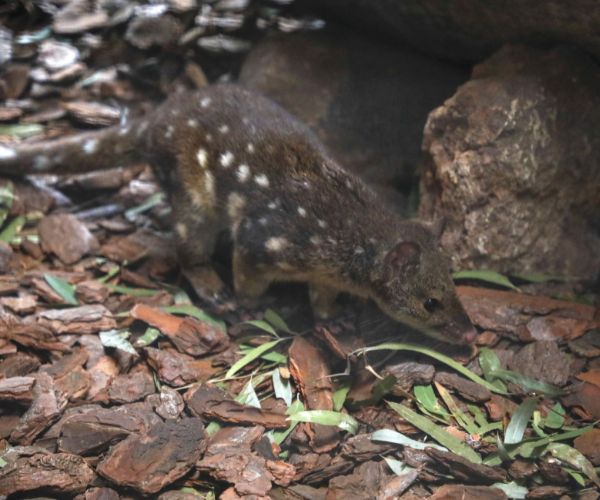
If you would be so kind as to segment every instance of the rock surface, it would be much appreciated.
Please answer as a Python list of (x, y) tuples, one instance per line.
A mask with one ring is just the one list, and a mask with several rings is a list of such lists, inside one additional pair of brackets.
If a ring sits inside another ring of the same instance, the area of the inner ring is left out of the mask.
[(392, 0), (297, 0), (298, 4), (307, 6), (331, 19), (339, 20), (363, 30), (368, 30), (377, 35), (409, 43), (427, 53), (459, 60), (476, 60), (487, 55), (507, 42), (524, 42), (541, 45), (556, 42), (561, 42), (579, 46), (596, 55), (600, 55), (600, 10), (594, 0), (574, 0), (567, 2), (559, 0), (547, 0), (543, 2), (532, 0), (509, 0), (502, 2), (482, 2), (478, 0), (453, 0), (442, 2), (435, 0), (411, 0), (399, 2)]
[(248, 55), (240, 74), (240, 83), (270, 97), (310, 126), (325, 143), (336, 158), (347, 168), (357, 173), (380, 190), (388, 200), (401, 207), (406, 204), (406, 200), (398, 196), (398, 186), (406, 193), (414, 182), (414, 172), (420, 156), (419, 150), (423, 129), (428, 113), (451, 95), (466, 78), (464, 71), (451, 65), (405, 49), (371, 41), (337, 27), (329, 27), (323, 31), (276, 35), (259, 42)]
[(600, 269), (600, 235), (597, 228), (600, 199), (600, 140), (595, 132), (600, 126), (600, 67), (590, 58), (576, 51), (561, 48), (545, 51), (519, 46), (507, 46), (485, 62), (474, 68), (472, 79), (441, 107), (431, 113), (425, 129), (423, 148), (426, 154), (422, 184), (420, 213), (426, 220), (444, 216), (447, 222), (441, 240), (443, 246), (450, 251), (456, 268), (490, 268), (503, 272), (537, 271), (592, 278)]

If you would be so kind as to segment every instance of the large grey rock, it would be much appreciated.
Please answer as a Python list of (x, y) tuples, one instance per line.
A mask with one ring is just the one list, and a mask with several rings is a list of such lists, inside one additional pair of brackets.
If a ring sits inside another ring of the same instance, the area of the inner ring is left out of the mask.
[(384, 192), (388, 199), (402, 203), (396, 188), (400, 187), (406, 194), (414, 180), (414, 172), (419, 159), (423, 127), (429, 112), (448, 98), (467, 77), (464, 71), (453, 66), (408, 50), (370, 41), (342, 29), (330, 27), (322, 31), (274, 35), (261, 42), (251, 51), (241, 71), (240, 83), (270, 97), (311, 126), (343, 165), (357, 173)]
[(494, 51), (506, 42), (521, 42), (544, 45), (559, 42), (577, 45), (600, 57), (600, 9), (596, 0), (506, 0), (502, 1), (460, 0), (297, 0), (296, 4), (306, 7), (329, 18), (344, 22), (361, 30), (410, 44), (422, 51), (446, 58), (458, 60), (478, 60)]
[(531, 270), (592, 278), (600, 269), (600, 101), (600, 67), (589, 57), (574, 50), (558, 49), (545, 51), (521, 46), (507, 46), (485, 62), (474, 68), (472, 79), (461, 87), (445, 104), (431, 113), (426, 126), (423, 146), (426, 156), (421, 185), (421, 215), (426, 218), (446, 217), (447, 223), (441, 239), (443, 246), (449, 250), (457, 268), (491, 268), (506, 272)]

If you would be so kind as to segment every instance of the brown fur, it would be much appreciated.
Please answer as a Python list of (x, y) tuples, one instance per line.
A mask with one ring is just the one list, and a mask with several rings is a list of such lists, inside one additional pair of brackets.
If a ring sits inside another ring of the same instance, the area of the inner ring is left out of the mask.
[(232, 85), (220, 85), (174, 95), (147, 117), (123, 126), (47, 142), (0, 147), (0, 173), (13, 175), (31, 173), (69, 173), (105, 169), (142, 160), (152, 165), (172, 204), (181, 263), (190, 273), (192, 283), (204, 299), (216, 298), (224, 289), (210, 262), (218, 234), (229, 230), (233, 240), (233, 269), (235, 290), (241, 295), (257, 297), (274, 281), (308, 281), (314, 306), (321, 315), (331, 314), (331, 302), (339, 290), (374, 300), (391, 318), (422, 328), (426, 333), (457, 343), (473, 340), (474, 330), (455, 295), (446, 260), (427, 228), (417, 222), (402, 220), (384, 207), (365, 184), (339, 166), (310, 130), (271, 101)]

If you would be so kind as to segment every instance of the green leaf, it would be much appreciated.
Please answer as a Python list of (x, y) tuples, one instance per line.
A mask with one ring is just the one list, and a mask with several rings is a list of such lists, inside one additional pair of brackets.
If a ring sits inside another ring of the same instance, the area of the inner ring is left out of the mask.
[(148, 327), (143, 335), (136, 340), (135, 345), (139, 347), (145, 347), (154, 343), (159, 337), (162, 333), (157, 329), (152, 327)]
[(44, 131), (44, 127), (38, 124), (16, 124), (12, 125), (0, 125), (0, 136), (10, 136), (18, 138), (25, 138), (40, 134)]
[(344, 406), (345, 401), (348, 394), (351, 388), (352, 387), (348, 384), (341, 387), (334, 392), (332, 397), (333, 401), (333, 407), (335, 411), (340, 411)]
[(492, 350), (488, 348), (482, 347), (480, 350), (480, 352), (478, 360), (484, 376), (487, 380), (491, 381), (495, 378), (494, 373), (502, 368), (500, 360), (496, 353)]
[(209, 437), (214, 435), (221, 428), (221, 424), (219, 422), (215, 421), (211, 421), (205, 428), (205, 432)]
[(245, 385), (238, 395), (235, 399), (239, 403), (257, 408), (261, 408), (260, 401), (256, 393), (254, 388), (253, 381), (249, 380)]
[(250, 325), (255, 327), (266, 332), (275, 337), (279, 337), (278, 336), (275, 329), (267, 322), (262, 320), (249, 320), (251, 321), (246, 321), (242, 324)]
[(510, 421), (506, 429), (504, 437), (504, 445), (516, 444), (522, 441), (525, 432), (534, 410), (538, 404), (538, 400), (535, 398), (526, 398), (517, 409), (512, 416)]
[(394, 474), (398, 476), (402, 476), (408, 473), (415, 472), (416, 474), (416, 469), (413, 468), (398, 460), (387, 457), (383, 457), (386, 463), (390, 469)]
[(58, 277), (48, 274), (44, 274), (44, 279), (57, 294), (62, 298), (65, 303), (75, 306), (79, 304), (75, 296), (75, 287), (66, 281)]
[(487, 388), (491, 391), (500, 394), (509, 394), (501, 390), (491, 383), (485, 380), (470, 370), (451, 358), (431, 349), (421, 346), (403, 343), (397, 343), (391, 342), (372, 347), (359, 350), (356, 352), (367, 352), (381, 350), (403, 350), (420, 353), (430, 357), (452, 368), (469, 379)]
[(520, 500), (526, 498), (529, 491), (528, 489), (524, 487), (517, 484), (517, 483), (513, 481), (509, 483), (495, 483), (491, 485), (492, 488), (496, 488), (502, 490), (506, 495), (510, 499), (515, 499)]
[(465, 431), (471, 435), (480, 434), (478, 427), (475, 424), (472, 418), (460, 409), (450, 394), (443, 385), (435, 382), (436, 387), (441, 397), (456, 421)]
[(277, 398), (283, 399), (287, 407), (291, 406), (293, 397), (292, 392), (291, 384), (289, 380), (284, 380), (281, 376), (279, 369), (274, 369), (272, 372), (272, 380), (275, 396)]
[(129, 295), (135, 297), (151, 297), (157, 294), (160, 291), (156, 289), (136, 288), (119, 285), (106, 284), (107, 288), (116, 293), (124, 294)]
[[(288, 428), (284, 430), (275, 431), (271, 431), (270, 435), (273, 442), (281, 445), (293, 430), (297, 426), (298, 422), (292, 422)], [(303, 403), (298, 399), (291, 404), (286, 411), (286, 415), (294, 415), (305, 410)]]
[(0, 457), (0, 468), (4, 468), (7, 464), (7, 463), (4, 459)]
[(580, 452), (574, 448), (563, 443), (549, 443), (548, 449), (552, 456), (582, 472), (599, 487), (600, 485), (600, 480), (592, 463)]
[(513, 371), (505, 370), (498, 370), (493, 374), (498, 378), (504, 381), (513, 383), (518, 385), (531, 394), (543, 394), (548, 397), (553, 398), (563, 395), (564, 391), (551, 384), (539, 381)]
[(20, 232), (24, 226), (27, 220), (25, 216), (16, 216), (0, 233), (0, 241), (10, 244), (13, 240)]
[(134, 355), (138, 357), (138, 353), (128, 340), (127, 340), (130, 335), (130, 331), (107, 330), (109, 331), (103, 331), (99, 334), (101, 342), (103, 346), (108, 347), (116, 348)]
[(120, 272), (121, 269), (119, 265), (113, 265), (109, 270), (104, 276), (98, 278), (97, 281), (101, 283), (106, 283)]
[(136, 216), (149, 210), (150, 210), (164, 201), (164, 192), (157, 192), (148, 197), (146, 200), (139, 205), (125, 211), (124, 215), (127, 220), (131, 221), (135, 220)]
[(412, 439), (399, 432), (388, 429), (381, 429), (383, 430), (378, 430), (372, 433), (371, 438), (372, 441), (382, 441), (397, 444), (418, 450), (423, 450), (427, 448), (434, 448), (445, 452), (448, 449), (431, 442), (423, 442)]
[(466, 270), (457, 272), (452, 275), (455, 280), (467, 279), (480, 281), (504, 287), (515, 290), (519, 290), (507, 277), (494, 271), (486, 270)]
[(235, 374), (244, 367), (262, 355), (262, 354), (271, 349), (281, 341), (281, 338), (273, 341), (267, 342), (254, 348), (243, 356), (243, 357), (232, 365), (225, 375), (225, 379), (231, 378)]
[(282, 365), (286, 365), (288, 360), (287, 356), (276, 351), (271, 351), (261, 355), (261, 359), (263, 359), (270, 362)]
[(415, 385), (413, 388), (414, 395), (419, 405), (429, 412), (439, 416), (446, 420), (449, 416), (448, 413), (440, 404), (431, 385), (424, 386), (422, 385)]
[(563, 427), (565, 420), (565, 410), (559, 402), (554, 404), (554, 405), (543, 420), (543, 426), (547, 428), (554, 429), (559, 429)]
[(276, 312), (271, 309), (267, 309), (264, 314), (264, 319), (268, 322), (277, 330), (279, 330), (289, 334), (293, 333), (289, 328), (284, 320)]
[(9, 182), (9, 183), (0, 187), (0, 206), (6, 209), (10, 210), (12, 206), (14, 199), (14, 188), (13, 184)]
[(335, 426), (354, 435), (358, 429), (359, 424), (351, 415), (344, 413), (326, 410), (304, 410), (289, 416), (288, 420), (295, 422), (303, 422), (319, 424), (329, 426)]
[(196, 306), (189, 304), (181, 304), (161, 308), (165, 312), (177, 315), (183, 315), (190, 316), (202, 322), (205, 322), (213, 325), (223, 330), (227, 329), (225, 323), (221, 320), (215, 319)]
[(481, 458), (476, 452), (463, 442), (426, 418), (418, 414), (411, 409), (404, 405), (391, 402), (388, 401), (388, 405), (403, 418), (423, 432), (429, 435), (440, 444), (444, 446), (453, 452), (474, 463), (480, 464), (482, 462)]

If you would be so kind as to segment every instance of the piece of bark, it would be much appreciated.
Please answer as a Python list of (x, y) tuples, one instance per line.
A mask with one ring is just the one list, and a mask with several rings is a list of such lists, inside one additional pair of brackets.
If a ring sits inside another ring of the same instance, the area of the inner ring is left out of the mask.
[(160, 380), (165, 383), (173, 387), (180, 387), (195, 382), (200, 379), (202, 372), (194, 367), (194, 359), (184, 354), (174, 351), (163, 349), (157, 349), (149, 347), (144, 349), (149, 366), (157, 373)]
[(155, 412), (165, 420), (172, 419), (178, 419), (185, 408), (185, 403), (181, 394), (177, 391), (167, 386), (162, 386), (159, 394), (153, 394), (147, 397), (146, 401), (154, 407)]
[(37, 370), (41, 364), (37, 357), (21, 352), (19, 352), (13, 355), (5, 357), (0, 363), (0, 378), (7, 378), (27, 375)]
[(184, 396), (188, 409), (195, 415), (210, 419), (214, 418), (223, 421), (237, 424), (250, 425), (259, 425), (270, 429), (277, 428), (281, 429), (289, 426), (286, 415), (265, 410), (242, 404), (229, 398), (223, 391), (215, 387), (206, 385), (199, 385), (189, 390)]
[(206, 442), (203, 422), (197, 418), (187, 418), (178, 422), (169, 421), (155, 425), (142, 435), (131, 435), (113, 447), (102, 461), (97, 465), (97, 472), (117, 485), (130, 487), (145, 495), (153, 494), (185, 475), (194, 465), (206, 448)]
[(475, 402), (481, 402), (489, 400), (491, 397), (491, 392), (486, 388), (476, 383), (452, 373), (446, 372), (437, 372), (435, 376), (435, 381), (455, 390), (467, 400)]
[(388, 443), (372, 441), (371, 434), (360, 434), (355, 436), (352, 436), (343, 443), (342, 450), (343, 454), (358, 461), (365, 461), (370, 460), (378, 456), (382, 456), (395, 449), (396, 445)]
[(158, 329), (170, 339), (180, 352), (195, 356), (200, 356), (210, 353), (221, 352), (229, 346), (229, 338), (225, 330), (213, 324), (190, 317), (182, 318), (150, 307), (143, 304), (138, 304), (131, 311), (132, 317), (139, 319)]
[(83, 413), (78, 413), (64, 417), (61, 421), (60, 436), (58, 440), (58, 450), (83, 456), (96, 455), (102, 453), (110, 446), (134, 433), (142, 434), (162, 422), (153, 411), (151, 406), (143, 403), (136, 403), (110, 408), (95, 407)]
[[(304, 398), (308, 410), (333, 410), (333, 391), (327, 359), (324, 353), (318, 346), (301, 336), (296, 336), (293, 341), (288, 351), (290, 372)], [(341, 435), (336, 427), (314, 424), (304, 426), (309, 434), (313, 450), (319, 452), (325, 452), (330, 450), (338, 444)]]
[(110, 294), (109, 288), (100, 282), (92, 280), (89, 280), (78, 283), (76, 288), (75, 295), (78, 301), (88, 304), (95, 303), (104, 303), (108, 298)]
[(327, 500), (343, 500), (349, 498), (379, 498), (378, 493), (380, 488), (387, 483), (393, 477), (392, 474), (387, 472), (389, 470), (384, 462), (372, 462), (364, 462), (354, 469), (351, 474), (347, 475), (336, 476), (330, 480), (327, 496)]
[(508, 368), (533, 379), (560, 386), (565, 385), (569, 378), (571, 361), (568, 355), (564, 352), (560, 350), (556, 342), (550, 341), (537, 341), (526, 345), (515, 354), (508, 364)]
[(18, 425), (11, 434), (10, 439), (11, 442), (23, 445), (30, 445), (36, 437), (58, 419), (66, 406), (68, 401), (66, 396), (57, 390), (51, 377), (47, 374), (40, 372), (34, 375), (36, 382), (33, 389), (33, 401), (30, 407), (22, 416)]
[(600, 429), (591, 429), (575, 439), (574, 443), (574, 447), (585, 456), (596, 466), (600, 465)]
[(0, 324), (0, 339), (6, 339), (26, 347), (42, 350), (64, 352), (69, 350), (68, 346), (56, 338), (56, 336), (50, 329), (38, 324), (14, 324), (6, 325)]
[(420, 363), (409, 361), (386, 366), (382, 374), (384, 377), (390, 375), (394, 376), (396, 379), (396, 384), (402, 391), (409, 392), (415, 384), (422, 385), (426, 385), (432, 382), (435, 371), (434, 365)]
[(152, 231), (145, 229), (141, 229), (130, 235), (124, 236), (116, 236), (112, 237), (105, 243), (101, 247), (100, 252), (103, 256), (120, 263), (127, 262), (130, 264), (137, 262), (145, 257), (152, 256), (170, 260), (176, 260), (172, 241)]
[(0, 299), (0, 304), (6, 307), (17, 314), (21, 315), (28, 314), (34, 312), (37, 305), (37, 300), (35, 295), (24, 293), (20, 293), (18, 297), (4, 297)]
[(562, 486), (547, 485), (543, 486), (539, 486), (531, 488), (528, 493), (526, 499), (549, 499), (564, 498), (563, 495), (569, 494), (569, 488)]
[[(472, 322), (483, 329), (514, 334), (525, 341), (535, 340), (529, 330), (538, 331), (539, 340), (545, 340), (562, 339), (561, 334), (553, 334), (552, 325), (549, 319), (568, 321), (571, 326), (564, 338), (567, 340), (575, 338), (598, 326), (598, 321), (595, 317), (595, 308), (587, 305), (574, 302), (563, 301), (541, 296), (533, 296), (520, 293), (464, 286), (459, 286), (456, 291)], [(540, 324), (540, 317), (544, 318), (549, 330), (543, 334), (539, 332)]]
[(47, 493), (60, 496), (65, 495), (72, 495), (83, 491), (95, 478), (95, 473), (86, 463), (84, 459), (75, 455), (63, 453), (50, 453), (38, 448), (17, 447), (4, 455), (7, 464), (0, 469), (0, 495), (9, 495), (21, 493), (35, 492), (41, 490)]
[(328, 454), (304, 453), (306, 454), (292, 454), (288, 460), (296, 469), (295, 481), (302, 481), (302, 483), (312, 485), (321, 484), (325, 481), (332, 478), (349, 473), (356, 465), (354, 461), (340, 455), (336, 455), (332, 457)]
[(44, 217), (38, 226), (38, 231), (40, 238), (41, 245), (44, 251), (54, 253), (65, 265), (73, 264), (79, 260), (84, 256), (95, 251), (99, 248), (98, 242), (91, 232), (73, 214), (55, 214)]
[(254, 427), (228, 427), (220, 429), (211, 439), (205, 454), (201, 461), (197, 465), (199, 470), (208, 472), (215, 479), (232, 483), (238, 495), (253, 495), (264, 496), (270, 491), (273, 481), (285, 486), (289, 484), (293, 478), (295, 471), (294, 467), (284, 462), (267, 460), (252, 451), (252, 446), (263, 436), (264, 428), (260, 426)]
[(529, 478), (537, 472), (537, 468), (536, 464), (528, 460), (518, 458), (511, 462), (508, 468), (508, 472), (511, 478), (518, 480), (523, 480)]
[(592, 420), (600, 419), (600, 389), (597, 385), (584, 382), (577, 384), (571, 389), (569, 393), (561, 398), (561, 402), (566, 406), (572, 408), (572, 410), (582, 418)]
[(49, 329), (56, 334), (89, 334), (116, 328), (116, 321), (111, 312), (105, 306), (98, 304), (68, 308), (66, 309), (54, 309), (41, 312), (37, 315), (37, 323)]
[(446, 484), (436, 489), (430, 497), (430, 500), (508, 500), (506, 495), (501, 489), (484, 486), (472, 486), (457, 484)]
[(139, 371), (132, 374), (126, 374), (117, 376), (112, 382), (108, 390), (108, 394), (111, 401), (118, 403), (131, 403), (139, 400), (155, 392), (156, 390), (152, 376), (147, 372), (143, 371)]
[(476, 464), (456, 454), (432, 448), (425, 448), (425, 453), (434, 460), (433, 466), (441, 469), (444, 473), (451, 474), (459, 480), (469, 483), (484, 484), (492, 484), (496, 482), (502, 482), (506, 480), (506, 471), (497, 467), (492, 467)]
[(6, 401), (22, 403), (31, 403), (34, 397), (33, 388), (35, 381), (34, 377), (28, 376), (30, 377), (17, 377), (7, 378), (0, 380), (0, 401)]

